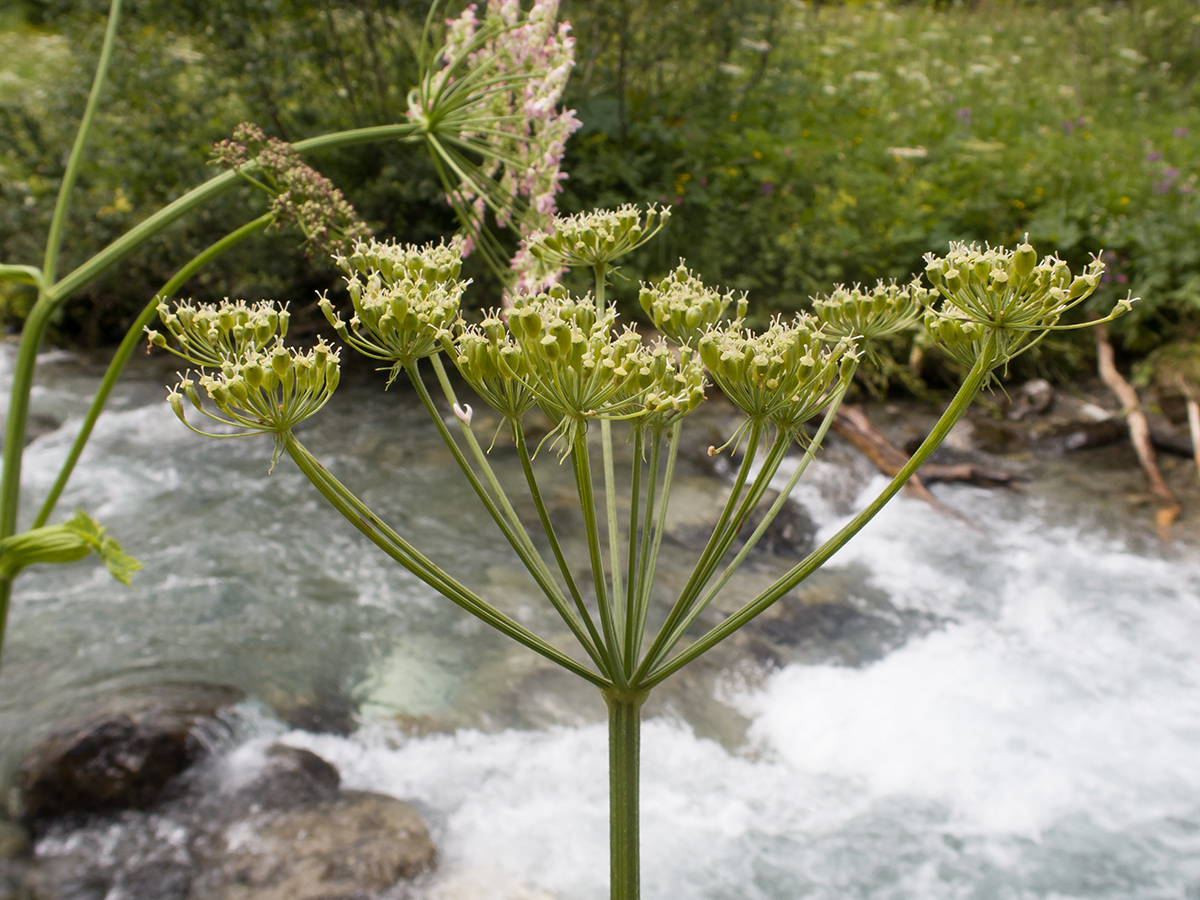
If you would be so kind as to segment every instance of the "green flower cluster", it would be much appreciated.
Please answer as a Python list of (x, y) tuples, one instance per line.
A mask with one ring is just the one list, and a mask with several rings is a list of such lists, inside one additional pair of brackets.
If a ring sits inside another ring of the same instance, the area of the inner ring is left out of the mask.
[(458, 369), (479, 395), (507, 418), (518, 418), (536, 403), (560, 425), (562, 433), (571, 440), (588, 419), (632, 419), (636, 425), (659, 430), (694, 408), (704, 397), (705, 377), (697, 355), (688, 349), (677, 351), (662, 340), (646, 347), (635, 330), (615, 331), (616, 313), (612, 308), (598, 318), (591, 297), (572, 298), (560, 287), (551, 293), (519, 297), (508, 312), (508, 328), (495, 311), (477, 325), (463, 325), (453, 344)]
[(347, 273), (346, 283), (355, 314), (347, 325), (336, 312), (327, 297), (322, 297), (318, 305), (343, 341), (366, 356), (393, 363), (392, 378), (403, 368), (438, 351), (457, 318), (462, 295), (469, 281), (459, 281), (464, 244), (456, 239), (447, 244), (429, 244), (422, 247), (375, 241), (358, 243), (349, 257), (337, 256), (334, 261)]
[[(949, 355), (969, 368), (981, 354), (985, 339), (991, 340), (993, 366), (1003, 365), (1051, 330), (1069, 330), (1094, 324), (1058, 325), (1063, 315), (1087, 299), (1099, 285), (1104, 265), (1097, 256), (1080, 275), (1073, 275), (1068, 265), (1052, 254), (1039, 260), (1035, 249), (1026, 242), (1011, 251), (953, 242), (946, 257), (926, 256), (926, 276), (944, 299), (940, 309), (927, 309), (923, 321), (928, 332)], [(1135, 300), (1131, 297), (1119, 300), (1105, 322), (1124, 314)]]
[(826, 335), (836, 338), (861, 338), (868, 342), (912, 329), (919, 323), (921, 311), (932, 301), (932, 293), (915, 280), (909, 284), (902, 286), (881, 281), (870, 291), (857, 285), (849, 289), (838, 284), (828, 296), (812, 298), (812, 310)]
[[(264, 433), (276, 435), (277, 445), (287, 431), (322, 408), (336, 389), (340, 376), (338, 352), (322, 341), (307, 351), (288, 348), (283, 344), (289, 313), (267, 302), (248, 304), (242, 301), (227, 301), (213, 308), (180, 302), (172, 310), (164, 303), (159, 306), (160, 319), (178, 346), (173, 346), (162, 333), (148, 330), (149, 341), (202, 368), (196, 379), (184, 373), (167, 397), (175, 413), (189, 429), (205, 435), (186, 421), (184, 397), (204, 416), (234, 430), (234, 434), (212, 435), (224, 437)], [(207, 410), (200, 388), (219, 412)]]
[(650, 284), (643, 283), (639, 296), (640, 305), (656, 328), (677, 344), (694, 346), (702, 335), (721, 320), (730, 306), (736, 301), (736, 314), (734, 325), (740, 326), (747, 310), (748, 302), (744, 293), (739, 296), (730, 291), (723, 294), (706, 286), (682, 263), (671, 273), (656, 283)]
[(669, 208), (650, 205), (643, 213), (636, 205), (628, 204), (613, 210), (599, 210), (553, 219), (553, 232), (536, 231), (526, 241), (526, 251), (535, 259), (551, 268), (605, 265), (644, 244), (658, 233), (670, 216)]
[(530, 387), (532, 371), (516, 342), (507, 329), (499, 311), (491, 309), (479, 324), (462, 326), (452, 345), (456, 364), (465, 379), (484, 400), (508, 419), (518, 419), (534, 405), (536, 398)]
[(728, 398), (754, 421), (769, 421), (785, 432), (796, 434), (801, 425), (821, 409), (834, 382), (851, 376), (859, 355), (851, 338), (828, 339), (813, 316), (801, 314), (788, 322), (776, 317), (762, 334), (755, 334), (734, 325), (711, 329), (699, 340), (699, 353), (714, 380)]
[(553, 294), (517, 297), (508, 314), (509, 329), (528, 372), (528, 384), (544, 411), (558, 422), (569, 448), (579, 428), (592, 418), (625, 418), (634, 413), (631, 394), (626, 385), (628, 379), (640, 370), (644, 352), (639, 334), (632, 330), (615, 331), (616, 311), (611, 307), (599, 316), (591, 297), (574, 298), (559, 290)]

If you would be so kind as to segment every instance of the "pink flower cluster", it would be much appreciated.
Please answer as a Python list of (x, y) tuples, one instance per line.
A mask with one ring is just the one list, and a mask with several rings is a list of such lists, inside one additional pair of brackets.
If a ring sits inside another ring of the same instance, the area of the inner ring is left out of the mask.
[[(487, 133), (473, 136), (498, 151), (483, 170), (499, 187), (498, 196), (506, 199), (494, 211), (500, 227), (511, 225), (518, 197), (526, 202), (517, 223), (522, 236), (549, 227), (556, 208), (556, 198), (567, 175), (560, 170), (567, 138), (581, 126), (573, 110), (559, 110), (559, 103), (574, 63), (574, 45), (569, 23), (556, 23), (559, 0), (537, 0), (524, 18), (518, 0), (495, 0), (487, 4), (483, 20), (478, 20), (474, 3), (457, 19), (449, 21), (442, 58), (448, 65), (474, 40), (485, 23), (503, 29), (467, 56), (466, 71), (489, 64), (488, 79), (516, 75), (506, 91), (480, 91)], [(556, 283), (562, 271), (546, 271), (522, 248), (513, 259), (512, 267), (517, 276), (515, 291), (537, 292)], [(482, 227), (486, 200), (465, 180), (454, 197), (473, 213), (477, 227)]]
[(258, 174), (268, 183), (272, 196), (271, 209), (276, 215), (275, 226), (296, 225), (305, 236), (305, 247), (307, 255), (322, 257), (344, 249), (355, 241), (369, 236), (370, 232), (340, 190), (327, 178), (305, 163), (291, 145), (275, 137), (268, 137), (258, 125), (247, 122), (236, 127), (231, 138), (213, 144), (213, 161), (225, 168), (238, 169), (252, 161), (258, 163)]

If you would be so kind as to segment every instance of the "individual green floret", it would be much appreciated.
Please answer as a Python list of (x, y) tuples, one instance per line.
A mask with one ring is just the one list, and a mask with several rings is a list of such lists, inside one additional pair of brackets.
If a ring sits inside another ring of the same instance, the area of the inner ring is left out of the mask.
[[(970, 368), (988, 343), (992, 368), (1002, 366), (1050, 331), (1089, 327), (1098, 322), (1058, 325), (1062, 316), (1090, 296), (1098, 286), (1105, 264), (1095, 256), (1081, 275), (1073, 275), (1068, 265), (1053, 255), (1038, 260), (1036, 251), (1026, 241), (1014, 251), (953, 242), (946, 257), (926, 256), (926, 276), (944, 299), (940, 308), (927, 310), (924, 320), (927, 331), (950, 356)], [(1137, 299), (1130, 297), (1118, 300), (1109, 316), (1100, 321), (1107, 322), (1125, 313)]]
[(393, 363), (389, 382), (405, 367), (438, 351), (458, 316), (461, 297), (469, 281), (459, 280), (463, 243), (457, 239), (448, 244), (429, 244), (422, 247), (374, 241), (358, 243), (349, 257), (338, 256), (334, 259), (347, 274), (346, 282), (354, 313), (348, 324), (337, 314), (327, 297), (322, 297), (318, 305), (344, 342), (366, 356)]
[(525, 241), (529, 254), (550, 268), (589, 266), (608, 264), (650, 240), (663, 226), (670, 215), (670, 209), (650, 205), (643, 213), (636, 205), (628, 204), (613, 210), (600, 210), (564, 217), (554, 217), (550, 232), (536, 231)]
[(736, 314), (733, 324), (737, 327), (744, 318), (748, 303), (745, 294), (735, 295), (732, 291), (722, 294), (718, 290), (707, 287), (682, 263), (671, 273), (656, 283), (643, 283), (639, 296), (640, 305), (656, 328), (677, 344), (695, 346), (700, 337), (723, 318), (730, 305), (736, 302)]
[(536, 398), (529, 387), (531, 372), (525, 358), (509, 333), (498, 312), (492, 309), (479, 325), (465, 325), (452, 343), (453, 357), (459, 371), (476, 392), (495, 409), (508, 419), (518, 419), (534, 405)]
[[(267, 433), (276, 436), (276, 450), (272, 466), (281, 448), (283, 436), (297, 424), (318, 412), (332, 396), (340, 377), (338, 352), (322, 341), (308, 351), (289, 349), (281, 343), (249, 354), (238, 364), (227, 363), (213, 373), (202, 372), (194, 382), (189, 373), (180, 376), (179, 382), (167, 397), (173, 409), (184, 425), (196, 433), (216, 437), (230, 437)], [(193, 427), (186, 419), (183, 401), (185, 397), (197, 410), (210, 419), (235, 430), (234, 434), (211, 434)], [(197, 386), (203, 390), (218, 412), (213, 414), (206, 407)]]
[(848, 377), (858, 357), (854, 341), (846, 338), (829, 343), (812, 316), (800, 314), (788, 323), (776, 317), (764, 333), (758, 334), (732, 326), (710, 330), (699, 342), (700, 355), (715, 382), (732, 402), (746, 413), (752, 421), (768, 421), (787, 432), (796, 433), (802, 424), (818, 412), (827, 401), (830, 388), (839, 378)]
[[(214, 306), (178, 302), (173, 312), (165, 300), (159, 302), (157, 309), (167, 335), (147, 328), (146, 333), (151, 344), (165, 349), (194, 365), (216, 367), (241, 361), (272, 343), (285, 337), (288, 329), (289, 314), (285, 306), (281, 308), (268, 301), (252, 303), (226, 300)], [(177, 348), (168, 341), (168, 334), (176, 340)]]
[(879, 282), (869, 291), (857, 285), (850, 289), (838, 284), (828, 296), (812, 298), (812, 311), (821, 324), (822, 331), (831, 338), (845, 338), (858, 337), (868, 342), (912, 329), (919, 323), (921, 311), (930, 303), (932, 293), (915, 281), (901, 287), (893, 282)]

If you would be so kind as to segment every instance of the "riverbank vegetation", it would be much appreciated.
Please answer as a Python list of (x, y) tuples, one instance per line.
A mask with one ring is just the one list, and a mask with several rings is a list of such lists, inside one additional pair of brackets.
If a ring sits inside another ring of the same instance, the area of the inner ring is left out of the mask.
[[(827, 3), (616, 0), (602, 3), (564, 2), (561, 15), (574, 23), (578, 63), (566, 97), (584, 124), (568, 145), (565, 212), (630, 201), (667, 202), (676, 213), (662, 239), (627, 261), (613, 288), (633, 315), (637, 279), (668, 271), (682, 254), (707, 281), (751, 291), (758, 309), (793, 310), (836, 283), (905, 277), (922, 268), (922, 254), (956, 239), (1010, 244), (1024, 236), (1078, 266), (1102, 248), (1109, 269), (1095, 302), (1106, 308), (1130, 290), (1144, 299), (1113, 331), (1119, 347), (1140, 356), (1167, 342), (1193, 338), (1200, 317), (1200, 228), (1196, 142), (1200, 137), (1200, 13), (1186, 0), (1116, 3)], [(80, 260), (207, 175), (208, 147), (241, 120), (254, 120), (285, 139), (401, 117), (415, 62), (410, 50), (427, 4), (413, 0), (339, 6), (316, 2), (176, 4), (150, 0), (134, 8), (73, 211), (72, 233), (82, 235), (63, 255)], [(0, 234), (6, 258), (34, 258), (47, 225), (102, 28), (101, 10), (88, 3), (31, 2), (5, 23), (0, 120)], [(454, 229), (433, 167), (418, 148), (369, 146), (318, 162), (379, 233), (421, 242)], [(248, 198), (231, 194), (75, 298), (58, 324), (60, 340), (88, 345), (109, 342), (180, 263), (247, 215)], [(191, 286), (195, 297), (271, 296), (306, 305), (314, 290), (337, 281), (329, 267), (304, 257), (291, 237), (275, 234), (232, 252)], [(1042, 347), (1036, 366), (1063, 375), (1093, 368), (1087, 335)], [(2, 301), (9, 322), (20, 320), (28, 288), (8, 284)], [(471, 275), (489, 278), (478, 262)]]

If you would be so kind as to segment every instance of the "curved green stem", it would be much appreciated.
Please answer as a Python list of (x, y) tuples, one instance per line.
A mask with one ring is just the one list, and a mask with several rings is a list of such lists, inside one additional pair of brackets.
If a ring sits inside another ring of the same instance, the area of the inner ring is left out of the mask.
[(729, 636), (784, 596), (825, 563), (866, 525), (903, 486), (908, 479), (930, 456), (965, 412), (992, 370), (995, 338), (990, 335), (967, 378), (934, 428), (915, 453), (882, 492), (861, 512), (824, 544), (739, 611), (722, 622), (650, 674), (639, 686), (651, 688)]
[(59, 190), (51, 222), (42, 269), (45, 284), (54, 284), (57, 262), (63, 239), (66, 219), (72, 192), (82, 164), (84, 151), (95, 116), (111, 60), (120, 14), (121, 0), (111, 0), (106, 30), (93, 82)]
[[(226, 171), (208, 180), (151, 216), (117, 239), (54, 285), (48, 294), (56, 305), (103, 272), (132, 253), (146, 241), (191, 211), (219, 194), (242, 179), (238, 171)], [(347, 130), (300, 141), (291, 146), (299, 152), (304, 153), (386, 139), (411, 139), (417, 130), (411, 122), (390, 125)], [(250, 173), (257, 168), (253, 162), (242, 168)]]
[(608, 680), (587, 668), (501, 612), (465, 587), (398, 535), (335, 478), (289, 433), (283, 437), (284, 448), (302, 471), (322, 494), (345, 518), (389, 556), (442, 595), (487, 624), (555, 663), (603, 689), (612, 685)]
[(143, 336), (144, 330), (155, 317), (160, 299), (165, 300), (176, 292), (202, 268), (222, 253), (248, 237), (264, 229), (274, 221), (274, 214), (266, 214), (231, 233), (213, 244), (177, 272), (154, 297), (129, 329), (109, 365), (71, 449), (32, 526), (36, 528), (46, 523), (63, 491), (122, 370)]

